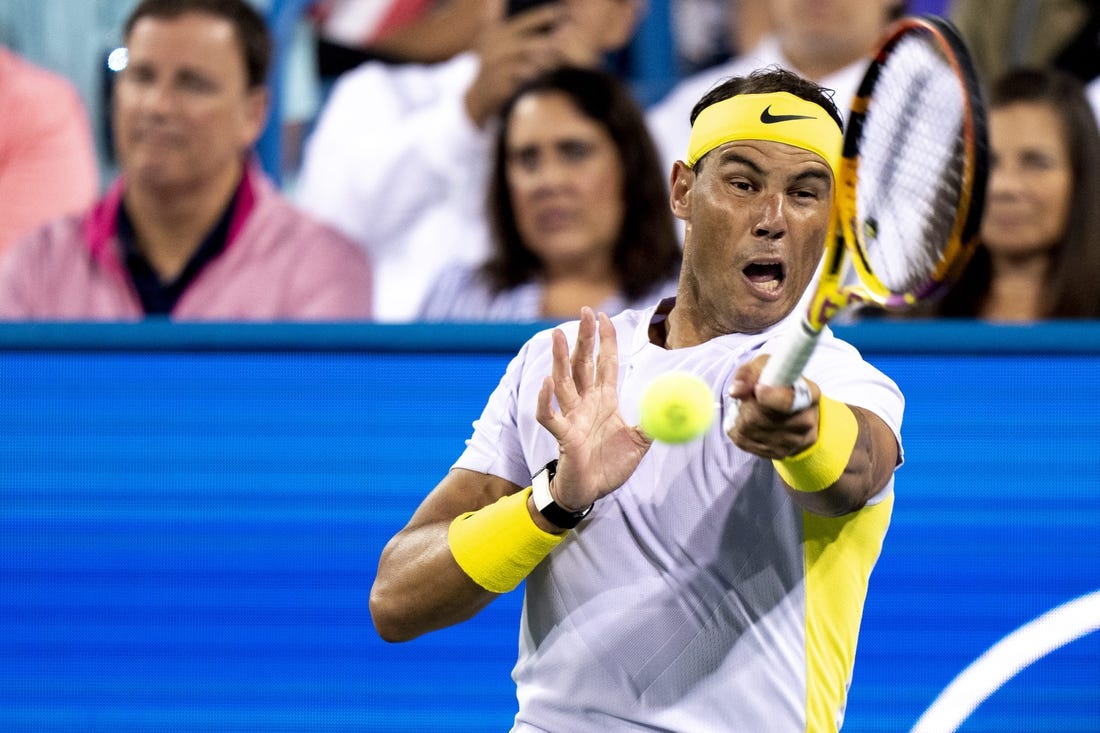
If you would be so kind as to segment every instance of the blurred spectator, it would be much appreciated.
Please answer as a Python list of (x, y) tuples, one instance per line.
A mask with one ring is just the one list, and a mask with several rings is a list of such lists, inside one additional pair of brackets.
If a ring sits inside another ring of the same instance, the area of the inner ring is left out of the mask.
[(992, 82), (1012, 68), (1025, 67), (1040, 68), (1049, 66), (1065, 70), (1086, 83), (1100, 74), (1100, 3), (1095, 0), (999, 0), (994, 5), (985, 0), (951, 0), (948, 17), (955, 23), (971, 51), (980, 74), (987, 82)]
[[(771, 15), (772, 0), (670, 0), (673, 42), (675, 46), (678, 70), (681, 75), (692, 74), (752, 50), (758, 42), (773, 30)], [(951, 0), (909, 0), (906, 11), (911, 14), (932, 14), (946, 16)]]
[[(88, 112), (94, 137), (101, 181), (111, 180), (117, 173), (109, 122), (111, 89), (116, 75), (108, 60), (118, 58), (123, 41), (121, 31), (126, 19), (137, 5), (139, 0), (0, 0), (0, 42), (26, 59), (63, 76), (76, 87)], [(315, 116), (320, 106), (320, 88), (316, 75), (315, 42), (309, 24), (303, 21), (298, 36), (280, 52), (289, 59), (282, 64), (286, 71), (280, 90), (280, 119), (290, 127), (301, 127)], [(277, 0), (248, 0), (261, 13), (270, 12)], [(292, 139), (287, 140), (290, 155), (297, 152)], [(289, 6), (293, 1), (281, 0), (280, 5)], [(292, 157), (287, 166), (297, 165)]]
[(243, 0), (144, 0), (124, 27), (129, 59), (118, 79), (113, 98), (113, 126), (122, 175), (88, 214), (55, 220), (17, 243), (0, 264), (0, 316), (11, 319), (76, 319), (125, 320), (160, 314), (179, 319), (318, 319), (367, 318), (370, 311), (370, 266), (361, 249), (295, 210), (247, 160), (267, 113), (267, 92), (264, 85), (271, 45), (263, 19)]
[(319, 69), (322, 77), (334, 77), (369, 60), (428, 63), (444, 61), (471, 47), (481, 24), (484, 2), (479, 0), (318, 0), (311, 11), (317, 28)]
[(671, 8), (672, 33), (679, 75), (692, 74), (727, 60), (736, 55), (750, 51), (772, 29), (769, 0), (673, 0)]
[(1076, 77), (1054, 69), (1011, 71), (992, 87), (990, 105), (991, 170), (980, 233), (981, 245), (960, 280), (938, 305), (935, 315), (1003, 322), (1027, 322), (1055, 318), (1100, 318), (1100, 139), (1096, 121)]
[(416, 317), (426, 291), (440, 271), (455, 264), (480, 262), (489, 252), (485, 207), (493, 119), (500, 107), (522, 83), (547, 70), (566, 65), (598, 67), (607, 52), (621, 48), (630, 40), (642, 9), (642, 0), (565, 0), (502, 19), (502, 0), (485, 3), (485, 24), (475, 49), (433, 65), (396, 65), (372, 61), (340, 77), (309, 141), (298, 185), (298, 199), (310, 211), (344, 231), (371, 251), (377, 271), (374, 312), (379, 321), (405, 321)]
[[(283, 146), (283, 189), (293, 191), (296, 187), (296, 179), (301, 167), (306, 139), (311, 131), (325, 99), (340, 75), (370, 61), (393, 63), (432, 63), (446, 60), (471, 47), (484, 11), (482, 0), (319, 0), (313, 3), (288, 55), (287, 101), (299, 108), (290, 115), (284, 109)], [(308, 80), (302, 73), (307, 70), (313, 75)], [(303, 50), (308, 47), (309, 58), (303, 58)]]
[(0, 45), (0, 110), (4, 110), (4, 120), (0, 128), (0, 256), (19, 238), (50, 219), (88, 208), (98, 193), (98, 171), (89, 119), (78, 94), (72, 84), (62, 77), (32, 64)]
[(864, 72), (870, 55), (888, 24), (902, 14), (907, 6), (904, 0), (836, 0), (827, 4), (811, 0), (772, 0), (770, 4), (773, 32), (767, 35), (751, 50), (727, 62), (696, 74), (679, 83), (648, 114), (649, 128), (657, 144), (666, 171), (670, 171), (674, 162), (684, 157), (691, 128), (689, 118), (694, 103), (718, 82), (729, 77), (746, 75), (757, 68), (777, 66), (797, 73), (835, 92), (834, 102), (845, 116)]
[(136, 4), (133, 0), (0, 0), (0, 43), (26, 60), (65, 78), (78, 92), (89, 119), (99, 166), (98, 176), (101, 181), (109, 180), (113, 174), (106, 139), (106, 104), (104, 89), (109, 78), (105, 61), (110, 50), (122, 44), (118, 31)]
[(594, 70), (561, 68), (531, 82), (503, 107), (495, 143), (488, 209), (495, 242), (492, 256), (483, 265), (457, 265), (444, 269), (420, 313), (424, 320), (510, 320), (573, 319), (583, 306), (610, 313), (651, 304), (675, 292), (681, 255), (668, 203), (665, 181), (640, 108), (619, 78)]

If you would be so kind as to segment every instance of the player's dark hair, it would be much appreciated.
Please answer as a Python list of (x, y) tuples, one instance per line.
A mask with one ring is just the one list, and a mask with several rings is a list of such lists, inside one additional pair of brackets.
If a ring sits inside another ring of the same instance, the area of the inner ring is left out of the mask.
[(174, 18), (190, 12), (200, 12), (226, 19), (234, 26), (247, 75), (248, 88), (257, 88), (265, 83), (272, 54), (271, 39), (264, 19), (253, 7), (243, 0), (143, 0), (131, 13), (124, 26), (124, 38), (128, 39), (136, 23), (143, 17)]
[[(693, 124), (701, 112), (712, 105), (741, 94), (765, 94), (779, 92), (786, 92), (822, 107), (838, 125), (843, 130), (842, 118), (832, 98), (833, 92), (794, 73), (778, 67), (768, 67), (754, 71), (747, 76), (731, 77), (720, 82), (714, 86), (696, 103), (691, 112), (690, 121)], [(698, 174), (707, 155), (703, 155), (693, 167)]]
[(518, 101), (531, 95), (561, 93), (567, 96), (579, 112), (602, 127), (614, 141), (621, 162), (624, 214), (613, 255), (613, 264), (621, 279), (621, 291), (630, 299), (641, 297), (665, 280), (676, 277), (680, 267), (681, 252), (669, 205), (667, 183), (656, 149), (647, 129), (643, 113), (629, 90), (619, 78), (598, 70), (564, 67), (547, 73), (526, 84), (503, 106), (494, 145), (493, 168), (488, 193), (488, 213), (494, 241), (493, 253), (482, 269), (497, 292), (531, 281), (542, 269), (542, 264), (523, 240), (517, 227), (507, 181), (507, 151), (509, 122)]
[[(1100, 318), (1100, 290), (1096, 282), (1100, 274), (1100, 177), (1100, 134), (1097, 122), (1080, 81), (1068, 73), (1051, 68), (1011, 70), (997, 80), (990, 90), (990, 108), (995, 109), (1019, 103), (1040, 104), (1051, 110), (1061, 123), (1051, 134), (1060, 136), (1066, 146), (1071, 162), (1072, 190), (1066, 230), (1053, 253), (1041, 315), (1045, 318)], [(936, 314), (949, 317), (976, 317), (988, 293), (992, 278), (990, 254), (980, 246), (960, 279), (939, 304)]]

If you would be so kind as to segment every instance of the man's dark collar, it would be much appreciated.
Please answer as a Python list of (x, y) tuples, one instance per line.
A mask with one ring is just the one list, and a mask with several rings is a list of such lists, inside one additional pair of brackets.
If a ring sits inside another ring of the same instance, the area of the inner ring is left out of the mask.
[(207, 234), (174, 281), (164, 283), (138, 245), (135, 230), (123, 199), (117, 213), (117, 231), (122, 250), (123, 260), (146, 315), (169, 315), (187, 288), (207, 265), (226, 249), (230, 227), (243, 185), (243, 180), (236, 190), (215, 224)]

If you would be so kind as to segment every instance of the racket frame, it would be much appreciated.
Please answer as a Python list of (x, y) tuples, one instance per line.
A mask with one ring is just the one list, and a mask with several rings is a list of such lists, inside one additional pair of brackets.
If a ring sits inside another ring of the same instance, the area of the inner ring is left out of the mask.
[[(987, 122), (981, 84), (965, 43), (949, 22), (935, 15), (904, 16), (890, 26), (868, 66), (850, 106), (835, 189), (833, 210), (817, 286), (797, 329), (789, 329), (781, 335), (759, 379), (762, 384), (789, 385), (799, 378), (824, 327), (841, 311), (857, 304), (873, 304), (887, 311), (902, 312), (941, 296), (961, 273), (977, 245), (988, 174)], [(961, 133), (964, 151), (958, 212), (942, 256), (928, 278), (905, 292), (892, 292), (873, 272), (856, 204), (862, 131), (882, 69), (899, 42), (914, 31), (932, 36), (966, 92)], [(854, 270), (858, 282), (849, 285), (843, 282), (849, 270)]]

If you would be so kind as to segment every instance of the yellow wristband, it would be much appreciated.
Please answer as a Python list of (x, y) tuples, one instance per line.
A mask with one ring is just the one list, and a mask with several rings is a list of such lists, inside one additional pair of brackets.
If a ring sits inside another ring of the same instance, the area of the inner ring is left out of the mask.
[(449, 547), (457, 563), (468, 576), (484, 589), (497, 593), (512, 591), (562, 540), (566, 533), (554, 534), (546, 533), (535, 524), (527, 508), (527, 499), (531, 493), (531, 487), (503, 498), (477, 511), (460, 515), (450, 525), (448, 535)]
[(858, 424), (852, 410), (844, 403), (822, 396), (819, 402), (819, 416), (818, 435), (815, 443), (799, 453), (780, 460), (772, 460), (776, 470), (788, 485), (798, 491), (809, 492), (820, 491), (834, 484), (841, 477), (851, 457), (858, 435)]

